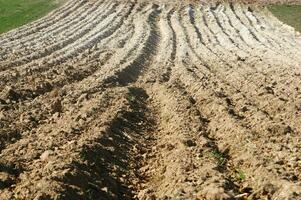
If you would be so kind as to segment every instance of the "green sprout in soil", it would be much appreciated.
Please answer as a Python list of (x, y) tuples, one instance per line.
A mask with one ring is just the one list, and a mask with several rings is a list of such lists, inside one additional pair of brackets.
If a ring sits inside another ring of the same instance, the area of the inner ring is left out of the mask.
[(136, 101), (136, 97), (131, 95), (130, 94), (127, 98), (128, 101), (132, 103)]
[(221, 152), (217, 150), (214, 150), (212, 153), (213, 157), (217, 160), (219, 168), (220, 167), (221, 167), (225, 165), (226, 164), (226, 160), (227, 160), (224, 154)]
[(245, 181), (246, 179), (246, 173), (240, 169), (236, 169), (235, 172), (235, 176), (236, 180), (241, 181)]

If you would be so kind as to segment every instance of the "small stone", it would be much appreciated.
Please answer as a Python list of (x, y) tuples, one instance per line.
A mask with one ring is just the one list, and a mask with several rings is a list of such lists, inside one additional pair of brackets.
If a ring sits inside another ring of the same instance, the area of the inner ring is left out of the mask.
[(293, 132), (293, 130), (290, 126), (286, 126), (284, 129), (284, 134), (291, 133)]
[(4, 115), (3, 111), (0, 111), (0, 119), (1, 121), (5, 119), (5, 115)]
[(12, 178), (9, 174), (4, 172), (0, 172), (0, 189), (2, 189), (8, 187), (14, 183), (13, 179)]
[(247, 112), (249, 109), (245, 106), (240, 110), (243, 112)]
[(107, 193), (108, 191), (108, 187), (105, 187), (101, 188), (101, 190)]
[(52, 112), (54, 113), (58, 112), (58, 113), (62, 112), (62, 105), (60, 100), (58, 99), (54, 101), (51, 107), (52, 108)]
[(6, 101), (7, 102), (9, 102), (9, 100), (14, 101), (16, 101), (20, 99), (21, 97), (21, 95), (14, 90), (13, 89), (12, 87), (8, 86), (6, 86), (0, 94), (0, 98)]
[(191, 104), (196, 104), (196, 100), (192, 97), (189, 97), (189, 100)]
[(283, 160), (279, 160), (275, 162), (275, 164), (282, 165), (284, 165), (284, 161)]
[(185, 146), (190, 147), (196, 146), (196, 142), (190, 139), (188, 140), (187, 140), (183, 142)]
[(274, 96), (274, 90), (271, 88), (273, 87), (267, 86), (266, 85), (265, 90), (266, 90), (268, 94), (273, 94)]
[(41, 161), (43, 161), (43, 162), (47, 160), (48, 160), (49, 156), (54, 153), (52, 152), (54, 151), (48, 150), (44, 152), (40, 157)]
[(48, 82), (47, 81), (45, 82), (38, 83), (35, 89), (38, 94), (43, 94), (49, 92), (53, 89), (52, 85)]
[(269, 183), (263, 186), (263, 194), (265, 195), (269, 195), (267, 194), (273, 195), (276, 191), (277, 189), (273, 184)]

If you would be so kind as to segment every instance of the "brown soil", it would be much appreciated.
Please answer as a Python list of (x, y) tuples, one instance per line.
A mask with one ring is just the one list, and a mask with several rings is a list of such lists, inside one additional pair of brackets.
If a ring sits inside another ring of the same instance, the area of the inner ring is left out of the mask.
[(283, 24), (265, 10), (244, 5), (227, 3), (193, 4), (175, 2), (171, 4), (160, 2), (154, 3), (127, 1), (93, 1), (80, 0), (71, 1), (42, 19), (0, 36), (0, 200), (57, 199), (138, 199), (142, 200), (167, 199), (199, 199), (301, 199), (301, 68), (301, 36), (292, 28)]

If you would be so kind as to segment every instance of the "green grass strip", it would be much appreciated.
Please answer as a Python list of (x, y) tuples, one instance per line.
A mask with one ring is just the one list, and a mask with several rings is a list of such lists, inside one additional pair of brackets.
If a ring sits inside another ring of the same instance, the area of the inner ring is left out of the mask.
[(0, 0), (0, 33), (6, 32), (10, 30), (18, 27), (28, 23), (41, 17), (45, 15), (52, 10), (59, 6), (59, 1), (55, 0)]
[(267, 7), (278, 19), (287, 24), (293, 27), (298, 31), (301, 33), (301, 5), (271, 5)]

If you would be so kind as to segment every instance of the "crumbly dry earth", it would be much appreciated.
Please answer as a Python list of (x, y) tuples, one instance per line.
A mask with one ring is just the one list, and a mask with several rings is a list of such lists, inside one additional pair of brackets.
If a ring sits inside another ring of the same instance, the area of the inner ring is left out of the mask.
[(227, 3), (214, 4), (174, 2), (170, 4), (127, 1), (118, 2), (110, 0), (96, 1), (79, 0), (71, 1), (42, 19), (0, 36), (0, 200), (89, 199), (138, 199), (142, 200), (167, 199), (200, 200), (209, 199), (301, 199), (301, 36), (292, 28), (283, 24), (265, 10), (244, 5)]
[[(254, 4), (254, 3), (260, 5), (275, 4), (286, 4), (301, 5), (301, 1), (299, 0), (239, 0), (245, 3), (249, 3)], [(233, 0), (234, 2), (236, 1), (237, 3), (237, 0)]]

